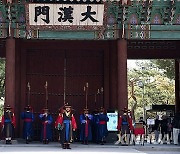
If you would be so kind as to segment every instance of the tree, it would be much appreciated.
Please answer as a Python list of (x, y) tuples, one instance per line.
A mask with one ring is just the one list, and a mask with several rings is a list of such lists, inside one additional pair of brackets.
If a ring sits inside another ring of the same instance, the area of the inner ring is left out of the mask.
[(4, 97), (5, 91), (5, 59), (0, 58), (0, 117), (1, 117), (3, 113), (4, 99), (5, 95)]
[(159, 59), (155, 60), (151, 60), (151, 62), (154, 64), (160, 69), (164, 71), (163, 73), (169, 78), (171, 79), (175, 79), (175, 60), (171, 59)]
[[(164, 70), (159, 68), (158, 66), (151, 61), (145, 61), (145, 60), (141, 62), (136, 62), (136, 67), (132, 69), (128, 69), (128, 81), (130, 84), (133, 80), (134, 86), (134, 95), (136, 98), (137, 104), (136, 108), (135, 113), (134, 112), (136, 119), (144, 114), (143, 113), (143, 107), (145, 106), (149, 106), (153, 104), (174, 104), (175, 100), (175, 83), (174, 79), (170, 78), (168, 78), (166, 74), (163, 74)], [(128, 100), (129, 107), (133, 107), (135, 102), (132, 98)], [(131, 97), (132, 91), (131, 86), (128, 86), (128, 94), (129, 98)]]
[(0, 58), (0, 99), (3, 100), (4, 100), (5, 88), (5, 59)]

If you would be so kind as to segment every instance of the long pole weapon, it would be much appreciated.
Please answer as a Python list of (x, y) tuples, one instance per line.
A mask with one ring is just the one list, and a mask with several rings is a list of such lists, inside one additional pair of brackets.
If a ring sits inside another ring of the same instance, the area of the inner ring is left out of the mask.
[(66, 103), (66, 58), (65, 56), (64, 63), (64, 106)]
[(101, 99), (102, 103), (102, 107), (104, 108), (104, 103), (103, 94), (104, 90), (102, 86), (100, 92), (100, 93), (102, 96), (102, 101)]
[(30, 91), (31, 89), (29, 81), (27, 85), (28, 89), (28, 105), (30, 105)]
[(46, 102), (45, 107), (48, 108), (48, 82), (46, 80), (45, 86), (45, 90), (46, 98)]
[(84, 87), (85, 95), (85, 103), (86, 101), (85, 107), (87, 110), (88, 106), (88, 83), (87, 81)]

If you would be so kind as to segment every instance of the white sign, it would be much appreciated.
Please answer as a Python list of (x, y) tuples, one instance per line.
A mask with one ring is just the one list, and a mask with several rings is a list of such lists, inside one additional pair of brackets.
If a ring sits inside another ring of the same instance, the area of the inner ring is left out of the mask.
[(115, 113), (107, 113), (107, 115), (109, 119), (109, 121), (107, 123), (107, 127), (108, 131), (117, 131), (118, 119), (118, 112), (113, 112)]
[(147, 119), (147, 125), (154, 125), (155, 124), (155, 120), (153, 119)]
[(104, 8), (104, 4), (57, 4), (29, 4), (29, 24), (32, 25), (65, 25), (70, 26), (68, 25), (89, 26), (102, 26), (103, 24)]

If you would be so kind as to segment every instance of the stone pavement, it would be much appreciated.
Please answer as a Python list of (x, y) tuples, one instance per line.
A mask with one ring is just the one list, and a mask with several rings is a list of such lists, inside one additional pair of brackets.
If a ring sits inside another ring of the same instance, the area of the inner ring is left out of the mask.
[(93, 154), (97, 153), (106, 154), (152, 154), (180, 154), (180, 146), (174, 145), (158, 145), (146, 144), (143, 146), (139, 145), (133, 146), (134, 145), (129, 146), (125, 146), (110, 144), (101, 145), (91, 144), (87, 145), (83, 145), (79, 143), (75, 143), (71, 144), (71, 149), (63, 149), (61, 148), (59, 143), (55, 142), (52, 142), (46, 145), (39, 142), (33, 142), (30, 144), (25, 144), (24, 141), (20, 140), (21, 141), (13, 141), (13, 145), (8, 145), (4, 144), (4, 141), (0, 141), (0, 154), (9, 154), (7, 153), (14, 154), (36, 154), (34, 153), (41, 154), (48, 154), (46, 153), (54, 154), (59, 153), (63, 154), (67, 153), (78, 154)]

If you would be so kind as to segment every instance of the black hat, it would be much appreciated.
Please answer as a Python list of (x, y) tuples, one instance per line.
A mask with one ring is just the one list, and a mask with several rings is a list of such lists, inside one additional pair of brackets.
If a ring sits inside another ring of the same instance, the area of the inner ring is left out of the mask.
[(83, 110), (85, 113), (85, 111), (89, 112), (89, 109), (88, 108), (84, 108)]
[(29, 105), (28, 105), (23, 109), (27, 110), (31, 110), (33, 108)]
[(105, 112), (105, 110), (102, 106), (99, 111), (101, 112)]
[(13, 108), (9, 105), (7, 105), (4, 109), (8, 110), (6, 109), (11, 109)]
[(122, 110), (124, 113), (130, 112), (129, 108), (128, 110), (127, 107), (123, 107), (125, 108)]
[(67, 104), (64, 105), (64, 108), (71, 108), (72, 106), (67, 103)]
[(44, 108), (43, 111), (44, 113), (45, 111), (49, 112), (49, 109), (48, 108)]

